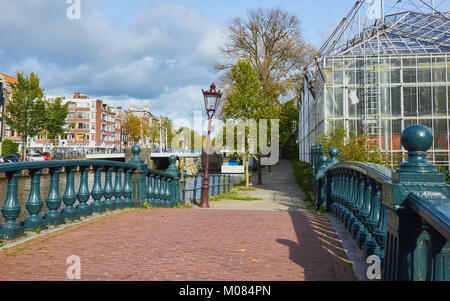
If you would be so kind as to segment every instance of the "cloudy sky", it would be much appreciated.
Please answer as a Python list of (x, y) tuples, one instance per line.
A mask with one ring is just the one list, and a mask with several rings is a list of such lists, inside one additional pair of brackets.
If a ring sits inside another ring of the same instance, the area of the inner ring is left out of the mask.
[(68, 19), (67, 11), (73, 0), (0, 0), (0, 72), (13, 76), (18, 69), (27, 73), (34, 72), (38, 74), (46, 95), (71, 97), (75, 91), (125, 107), (147, 105), (154, 115), (167, 115), (174, 120), (180, 118), (192, 118), (195, 110), (203, 111), (201, 88), (208, 88), (210, 83), (219, 79), (221, 74), (216, 74), (211, 66), (220, 60), (219, 46), (223, 43), (223, 28), (234, 16), (245, 16), (247, 9), (262, 7), (279, 7), (299, 16), (305, 39), (319, 47), (326, 36), (354, 4), (355, 0), (293, 0), (289, 1), (249, 0), (172, 0), (168, 1), (150, 0), (80, 0), (80, 19)]

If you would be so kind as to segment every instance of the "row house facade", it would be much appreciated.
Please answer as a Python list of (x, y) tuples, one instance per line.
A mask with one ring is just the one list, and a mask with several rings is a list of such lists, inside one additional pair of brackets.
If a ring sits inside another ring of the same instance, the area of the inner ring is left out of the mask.
[[(69, 113), (67, 119), (67, 134), (59, 140), (57, 147), (57, 151), (76, 151), (85, 153), (102, 152), (113, 152), (122, 151), (124, 147), (124, 142), (121, 134), (121, 121), (123, 114), (122, 108), (113, 106), (105, 103), (101, 100), (91, 98), (76, 91), (71, 99), (63, 99), (63, 103), (69, 103)], [(53, 141), (48, 141), (45, 137), (41, 135), (30, 141), (30, 149), (45, 151), (50, 151), (54, 148)], [(48, 99), (53, 97), (46, 97)]]
[(2, 73), (0, 73), (0, 147), (3, 140), (8, 139), (12, 140), (18, 143), (21, 143), (21, 138), (15, 130), (9, 127), (6, 123), (3, 118), (7, 113), (6, 105), (13, 100), (13, 95), (11, 85), (17, 83), (17, 79)]

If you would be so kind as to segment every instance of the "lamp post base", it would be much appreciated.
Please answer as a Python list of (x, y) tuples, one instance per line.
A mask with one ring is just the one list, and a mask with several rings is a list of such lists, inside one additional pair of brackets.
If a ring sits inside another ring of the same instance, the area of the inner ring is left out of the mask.
[(208, 186), (204, 185), (202, 185), (201, 190), (201, 202), (199, 206), (201, 208), (210, 208), (209, 203), (209, 184)]

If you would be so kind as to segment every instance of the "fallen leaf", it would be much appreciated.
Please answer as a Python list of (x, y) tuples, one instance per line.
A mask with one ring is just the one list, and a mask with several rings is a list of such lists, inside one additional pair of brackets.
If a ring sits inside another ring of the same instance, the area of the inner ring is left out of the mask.
[(240, 250), (235, 251), (237, 252), (245, 252), (246, 250), (247, 249), (244, 249)]
[(252, 259), (251, 262), (253, 263), (257, 263), (260, 261), (257, 259)]

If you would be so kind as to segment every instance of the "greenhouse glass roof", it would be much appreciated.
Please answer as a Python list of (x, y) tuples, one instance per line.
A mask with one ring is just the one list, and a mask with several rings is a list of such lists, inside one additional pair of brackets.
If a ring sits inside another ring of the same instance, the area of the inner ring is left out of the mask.
[(409, 11), (385, 16), (383, 24), (378, 20), (371, 26), (366, 27), (359, 35), (354, 38), (349, 40), (344, 44), (329, 51), (328, 55), (332, 55), (393, 54), (435, 53), (444, 52), (450, 52), (450, 11), (445, 11), (438, 14), (429, 14)]

